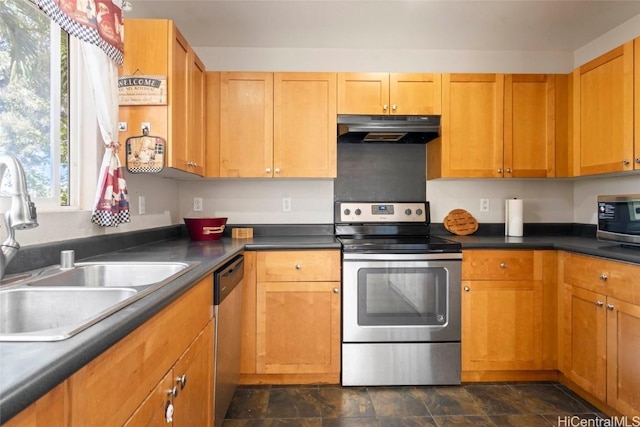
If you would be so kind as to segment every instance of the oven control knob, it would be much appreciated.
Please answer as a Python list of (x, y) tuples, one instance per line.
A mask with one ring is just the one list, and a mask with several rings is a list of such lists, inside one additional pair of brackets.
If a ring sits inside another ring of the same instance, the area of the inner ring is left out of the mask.
[(361, 215), (361, 213), (362, 213), (360, 209), (356, 209), (355, 211), (355, 215)]
[(350, 209), (345, 209), (344, 212), (343, 212), (345, 216), (349, 216), (351, 213)]
[(416, 211), (416, 215), (421, 216), (423, 213), (422, 209), (417, 209)]
[(411, 209), (406, 209), (405, 212), (406, 215), (409, 216), (410, 216), (412, 212)]

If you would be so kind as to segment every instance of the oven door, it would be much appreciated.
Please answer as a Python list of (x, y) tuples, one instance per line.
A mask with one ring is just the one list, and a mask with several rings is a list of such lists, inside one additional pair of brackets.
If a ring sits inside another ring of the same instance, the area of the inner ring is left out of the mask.
[(343, 342), (459, 342), (461, 334), (460, 317), (461, 253), (454, 254), (343, 254)]

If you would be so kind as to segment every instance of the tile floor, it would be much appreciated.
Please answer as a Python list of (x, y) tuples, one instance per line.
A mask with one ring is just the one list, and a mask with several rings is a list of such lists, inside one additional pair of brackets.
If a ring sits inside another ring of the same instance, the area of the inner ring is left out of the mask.
[(587, 425), (588, 421), (580, 421), (604, 416), (593, 407), (559, 383), (544, 383), (511, 383), (467, 384), (460, 386), (388, 387), (345, 387), (324, 385), (316, 386), (242, 386), (238, 388), (226, 416), (223, 427), (272, 427), (281, 426), (324, 427), (355, 426), (359, 427), (470, 426), (512, 426), (523, 427)]

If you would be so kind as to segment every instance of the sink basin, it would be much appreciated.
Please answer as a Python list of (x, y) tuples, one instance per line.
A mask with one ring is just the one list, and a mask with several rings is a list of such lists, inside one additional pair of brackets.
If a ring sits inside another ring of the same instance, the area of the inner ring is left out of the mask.
[(47, 269), (28, 284), (34, 286), (73, 286), (98, 287), (145, 287), (176, 277), (188, 268), (191, 264), (178, 262), (93, 262), (89, 263), (77, 263), (73, 269), (63, 270), (59, 268)]
[(4, 289), (0, 288), (0, 341), (56, 341), (66, 339), (169, 283), (174, 279), (195, 267), (199, 263), (167, 262), (78, 262), (72, 269), (49, 268), (13, 281)]
[(138, 293), (137, 289), (125, 288), (89, 288), (59, 287), (55, 288), (27, 287), (19, 288), (0, 290), (0, 340), (7, 341), (55, 341), (65, 339), (84, 329), (134, 301)]

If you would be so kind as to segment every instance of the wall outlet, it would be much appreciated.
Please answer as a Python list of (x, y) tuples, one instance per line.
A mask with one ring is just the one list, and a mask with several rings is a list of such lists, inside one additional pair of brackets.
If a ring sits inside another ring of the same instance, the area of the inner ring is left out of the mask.
[(194, 197), (193, 202), (193, 211), (195, 212), (199, 212), (203, 211), (203, 198), (201, 197)]
[(286, 197), (282, 198), (282, 211), (287, 212), (291, 211), (291, 206), (292, 208), (291, 202), (291, 198), (289, 197)]
[(481, 198), (480, 201), (480, 212), (489, 212), (490, 210), (489, 199), (487, 198)]
[(146, 212), (146, 201), (145, 196), (139, 196), (138, 199), (138, 207), (139, 215), (144, 215)]

